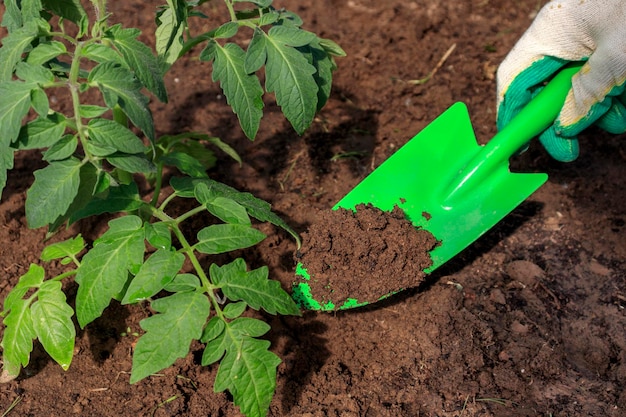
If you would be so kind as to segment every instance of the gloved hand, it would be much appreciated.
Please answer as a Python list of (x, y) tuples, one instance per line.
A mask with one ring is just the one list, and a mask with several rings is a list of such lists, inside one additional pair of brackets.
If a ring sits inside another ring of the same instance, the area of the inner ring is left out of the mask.
[(500, 65), (497, 72), (497, 125), (500, 130), (539, 92), (542, 83), (570, 61), (587, 61), (572, 80), (573, 85), (554, 124), (541, 134), (539, 139), (550, 155), (560, 161), (572, 161), (577, 158), (579, 151), (576, 135), (594, 123), (610, 133), (622, 133), (626, 131), (626, 95), (624, 89), (626, 78), (626, 0), (553, 0), (546, 4), (540, 11), (529, 28)]

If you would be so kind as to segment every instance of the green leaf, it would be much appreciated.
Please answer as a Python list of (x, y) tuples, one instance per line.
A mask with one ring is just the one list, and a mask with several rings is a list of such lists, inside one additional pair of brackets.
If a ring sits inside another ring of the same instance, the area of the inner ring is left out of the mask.
[(91, 141), (98, 145), (112, 148), (118, 151), (130, 154), (135, 154), (142, 153), (147, 149), (144, 144), (131, 130), (112, 120), (101, 118), (97, 118), (89, 121), (88, 126), (88, 132)]
[(216, 195), (210, 191), (207, 185), (203, 183), (199, 183), (194, 190), (195, 195), (197, 200), (207, 208), (210, 213), (227, 223), (250, 225), (252, 224), (245, 208), (241, 205), (232, 199)]
[(14, 162), (14, 150), (10, 147), (4, 145), (0, 143), (0, 197), (3, 190), (6, 185), (7, 179), (7, 171), (13, 168)]
[(202, 365), (207, 366), (221, 359), (226, 351), (228, 349), (241, 343), (242, 339), (248, 337), (259, 337), (270, 331), (270, 326), (266, 323), (257, 319), (249, 318), (238, 318), (229, 323), (216, 316), (211, 319), (204, 330), (201, 341), (207, 344), (203, 353)]
[(129, 271), (135, 268), (143, 263), (144, 249), (144, 233), (141, 219), (136, 216), (129, 215), (109, 221), (109, 230), (96, 240), (93, 247), (83, 258), (75, 279), (79, 286), (76, 298), (76, 311), (79, 324), (83, 328), (95, 319), (100, 317), (105, 308), (109, 305), (111, 299), (121, 292), (127, 282)]
[(196, 140), (189, 140), (187, 141), (178, 141), (170, 147), (170, 152), (178, 152), (193, 155), (193, 158), (197, 160), (202, 166), (205, 171), (215, 166), (217, 159), (213, 151), (206, 148), (203, 144)]
[(79, 183), (81, 162), (74, 159), (53, 162), (45, 168), (35, 171), (35, 181), (31, 187), (27, 192), (27, 197), (25, 205), (26, 216), (30, 228), (35, 228), (45, 226), (54, 222), (59, 216), (64, 215), (77, 194)]
[(335, 64), (330, 56), (321, 46), (317, 39), (314, 41), (307, 45), (298, 48), (303, 55), (307, 57), (308, 61), (316, 68), (316, 72), (314, 75), (314, 79), (318, 86), (318, 101), (317, 110), (319, 111), (326, 103), (330, 96), (332, 83), (332, 74), (335, 68)]
[(20, 277), (18, 284), (10, 291), (4, 301), (4, 315), (8, 312), (3, 321), (5, 327), (1, 344), (3, 352), (3, 373), (10, 379), (16, 378), (19, 374), (22, 365), (27, 367), (33, 347), (33, 340), (36, 336), (33, 324), (29, 300), (24, 300), (23, 297), (29, 289), (39, 287), (45, 278), (45, 272), (43, 268), (35, 264), (31, 264), (28, 271)]
[(280, 17), (278, 23), (277, 21), (277, 26), (281, 26), (290, 27), (300, 28), (303, 24), (303, 20), (295, 13), (283, 9), (280, 13)]
[(261, 232), (247, 225), (231, 224), (220, 224), (208, 226), (202, 229), (198, 232), (198, 242), (194, 245), (194, 249), (202, 253), (209, 254), (216, 254), (228, 252), (253, 246), (263, 240), (266, 236)]
[(54, 14), (60, 16), (77, 24), (79, 23), (82, 18), (86, 16), (86, 13), (81, 4), (79, 0), (41, 0), (45, 8), (50, 11)]
[(240, 316), (246, 309), (248, 305), (244, 302), (237, 302), (235, 303), (230, 303), (224, 307), (223, 312), (224, 316), (229, 319), (234, 319)]
[(114, 62), (105, 62), (96, 66), (89, 74), (88, 81), (98, 86), (102, 93), (107, 106), (112, 109), (118, 103), (131, 121), (143, 131), (150, 140), (154, 141), (155, 137), (154, 126), (151, 112), (148, 106), (148, 99), (140, 93), (141, 85), (134, 77), (132, 73), (127, 69), (118, 65)]
[(207, 177), (206, 168), (200, 161), (190, 154), (182, 152), (173, 151), (161, 156), (160, 161), (166, 165), (176, 167), (181, 173), (186, 174), (192, 177)]
[(66, 127), (66, 120), (64, 116), (58, 113), (54, 113), (44, 118), (38, 118), (21, 127), (17, 140), (15, 144), (16, 148), (22, 150), (45, 148), (50, 146), (57, 142), (62, 136)]
[(72, 361), (76, 332), (71, 318), (73, 315), (73, 309), (67, 304), (65, 295), (62, 291), (62, 283), (59, 281), (46, 281), (41, 286), (37, 294), (38, 300), (31, 306), (33, 326), (39, 340), (48, 354), (66, 371), (69, 367)]
[(24, 23), (30, 22), (38, 19), (41, 17), (41, 13), (43, 8), (41, 0), (21, 0), (20, 3), (21, 12)]
[(113, 147), (109, 145), (101, 144), (97, 143), (93, 141), (89, 141), (85, 143), (85, 151), (89, 153), (92, 156), (102, 158), (113, 154), (118, 151)]
[(164, 287), (164, 290), (174, 293), (175, 292), (179, 292), (194, 291), (200, 287), (201, 285), (199, 278), (195, 275), (186, 273), (184, 274), (179, 274), (169, 283)]
[(3, 352), (3, 374), (7, 374), (11, 379), (16, 378), (19, 374), (21, 367), (28, 365), (33, 347), (33, 340), (36, 336), (33, 324), (29, 302), (25, 300), (19, 299), (14, 302), (10, 311), (3, 321), (5, 327), (1, 345)]
[(45, 247), (40, 255), (40, 259), (44, 261), (50, 261), (56, 259), (69, 258), (77, 255), (82, 251), (85, 246), (84, 240), (80, 234), (78, 236), (59, 242), (51, 244)]
[(329, 39), (319, 38), (318, 39), (319, 44), (328, 54), (340, 57), (344, 57), (348, 54), (335, 42)]
[(211, 40), (201, 54), (200, 58), (208, 61), (213, 59), (213, 70), (212, 77), (213, 81), (220, 81), (220, 85), (229, 104), (237, 115), (242, 129), (248, 138), (252, 139), (256, 136), (262, 116), (263, 103), (262, 99), (263, 91), (257, 76), (247, 72), (244, 68), (244, 62), (246, 54), (239, 46), (233, 43), (229, 43), (222, 47), (218, 42)]
[(259, 28), (255, 28), (252, 39), (247, 49), (244, 64), (244, 70), (248, 73), (252, 73), (258, 71), (265, 63), (267, 58), (266, 47), (267, 40), (265, 32)]
[(133, 71), (143, 85), (163, 102), (167, 102), (167, 94), (163, 79), (163, 75), (157, 58), (152, 53), (149, 47), (136, 39), (141, 32), (137, 28), (123, 29), (119, 24), (110, 28), (107, 35), (112, 41), (115, 46), (121, 53), (126, 63)]
[(110, 109), (101, 106), (93, 105), (88, 105), (84, 104), (79, 106), (80, 117), (90, 119), (96, 118), (100, 116)]
[(290, 295), (282, 289), (278, 281), (268, 279), (268, 267), (262, 267), (248, 272), (244, 260), (239, 258), (229, 264), (220, 267), (215, 264), (210, 265), (210, 275), (214, 284), (219, 285), (225, 296), (231, 301), (244, 301), (252, 308), (257, 310), (261, 308), (271, 314), (300, 315), (300, 310)]
[(20, 278), (17, 285), (10, 291), (4, 301), (3, 307), (5, 313), (13, 308), (14, 303), (21, 302), (24, 295), (32, 288), (37, 288), (42, 284), (45, 277), (45, 272), (43, 268), (35, 264), (31, 264), (28, 271), (23, 275)]
[(215, 216), (227, 223), (238, 224), (250, 226), (251, 222), (246, 210), (243, 206), (231, 199), (219, 196), (210, 203), (206, 205), (208, 211)]
[(266, 221), (284, 229), (295, 238), (299, 248), (300, 244), (300, 237), (292, 228), (277, 215), (271, 211), (271, 205), (264, 201), (255, 197), (249, 193), (239, 191), (226, 185), (210, 179), (196, 179), (185, 177), (186, 178), (173, 177), (169, 182), (179, 196), (188, 198), (195, 197), (194, 191), (197, 184), (202, 183), (206, 184), (211, 192), (216, 196), (221, 196), (232, 199), (246, 208), (248, 214), (260, 221)]
[[(209, 321), (205, 327), (201, 339), (200, 339), (202, 343), (207, 343), (217, 338), (222, 334), (225, 328), (225, 321), (218, 316), (213, 316)], [(207, 363), (203, 361), (202, 364), (206, 366), (207, 365), (214, 362)], [(219, 358), (215, 359), (219, 361)]]
[(221, 39), (230, 38), (236, 35), (238, 31), (239, 27), (239, 23), (232, 21), (223, 24), (215, 30), (213, 34), (213, 38), (217, 39)]
[(42, 41), (28, 53), (26, 60), (27, 63), (34, 65), (42, 65), (58, 57), (59, 56), (67, 53), (67, 50), (64, 44), (58, 41)]
[(27, 115), (31, 105), (31, 92), (37, 85), (31, 82), (26, 83), (18, 81), (7, 81), (5, 82), (0, 82), (0, 96), (3, 100), (0, 100), (0, 145), (8, 146), (17, 139), (21, 126), (23, 118)]
[(132, 280), (122, 300), (122, 304), (129, 304), (144, 300), (153, 296), (163, 289), (171, 282), (182, 267), (185, 257), (182, 253), (173, 252), (168, 250), (159, 249), (149, 257)]
[(91, 164), (84, 164), (80, 170), (80, 183), (77, 194), (65, 215), (61, 216), (55, 220), (55, 222), (49, 226), (49, 233), (53, 233), (62, 225), (78, 212), (84, 208), (93, 198), (95, 194), (99, 192), (99, 188), (103, 183), (107, 182), (107, 174), (105, 172), (97, 170), (95, 166)]
[(178, 58), (183, 48), (184, 40), (183, 36), (187, 28), (188, 8), (187, 1), (181, 0), (167, 0), (168, 4), (163, 6), (157, 13), (156, 19), (157, 28), (155, 32), (156, 42), (156, 50), (165, 72)]
[(316, 40), (318, 38), (314, 33), (294, 27), (286, 26), (279, 26), (281, 25), (272, 27), (268, 33), (271, 42), (278, 43), (295, 47), (299, 47), (307, 45)]
[(110, 47), (99, 43), (90, 43), (81, 50), (81, 55), (84, 57), (101, 64), (106, 63), (113, 66), (117, 65), (125, 69), (129, 69), (122, 56), (116, 51)]
[(233, 3), (242, 2), (247, 2), (252, 3), (256, 5), (261, 8), (265, 8), (270, 6), (271, 5), (273, 0), (233, 0)]
[[(22, 55), (30, 44), (38, 34), (38, 25), (36, 21), (25, 22), (24, 27), (14, 30), (2, 39), (2, 46), (0, 49), (0, 82), (6, 82), (11, 80), (13, 73), (18, 62), (22, 61)], [(2, 94), (3, 102), (8, 99)]]
[(31, 90), (31, 105), (33, 109), (40, 117), (46, 117), (48, 114), (50, 109), (48, 97), (44, 89), (38, 86)]
[[(211, 144), (215, 146), (236, 161), (241, 165), (242, 161), (236, 150), (226, 143), (217, 137), (209, 137), (207, 136), (205, 140)], [(199, 156), (194, 153), (194, 156), (198, 157)]]
[(99, 215), (105, 213), (131, 212), (136, 210), (145, 204), (139, 195), (137, 186), (133, 181), (129, 184), (110, 187), (107, 191), (95, 196), (82, 208), (71, 215), (70, 220), (70, 224), (78, 220), (84, 218)]
[(146, 222), (144, 226), (145, 232), (145, 239), (154, 247), (158, 249), (170, 250), (172, 244), (171, 239), (171, 232), (167, 224), (163, 222), (152, 223)]
[(44, 118), (38, 118), (21, 127), (15, 145), (17, 149), (24, 150), (42, 148), (46, 148), (52, 145), (61, 139), (66, 127), (66, 121), (64, 116), (57, 113), (55, 113)]
[(75, 135), (67, 134), (59, 140), (52, 145), (49, 149), (44, 152), (43, 156), (43, 160), (48, 161), (59, 161), (64, 160), (68, 158), (73, 155), (76, 150), (78, 146), (78, 139)]
[(160, 313), (141, 321), (140, 326), (147, 332), (138, 340), (134, 353), (130, 382), (134, 383), (173, 364), (176, 359), (184, 357), (188, 354), (191, 341), (200, 338), (210, 311), (210, 302), (204, 294), (195, 292), (183, 292), (153, 301), (151, 305), (154, 310)]
[(313, 75), (317, 71), (298, 50), (292, 46), (300, 46), (307, 36), (297, 36), (292, 43), (286, 37), (286, 31), (275, 25), (268, 33), (266, 45), (267, 60), (265, 65), (266, 73), (266, 91), (275, 92), (277, 103), (298, 134), (302, 134), (311, 124), (317, 108), (317, 92), (318, 88)]
[(276, 385), (276, 370), (281, 361), (276, 355), (269, 351), (270, 342), (252, 338), (258, 335), (260, 328), (255, 322), (261, 323), (269, 328), (267, 324), (255, 319), (239, 318), (227, 325), (227, 329), (216, 339), (209, 344), (214, 344), (222, 339), (226, 352), (220, 363), (214, 386), (216, 393), (228, 389), (233, 396), (234, 404), (239, 406), (242, 413), (247, 416), (266, 416)]
[(8, 28), (8, 32), (12, 32), (19, 28), (23, 25), (23, 21), (21, 11), (18, 2), (15, 0), (10, 1), (5, 1), (4, 4), (5, 8), (4, 15), (2, 19), (1, 26)]
[(54, 81), (54, 74), (48, 69), (40, 65), (35, 65), (25, 62), (19, 62), (16, 67), (16, 73), (17, 77), (24, 81), (37, 83), (40, 84), (45, 84), (50, 83)]
[(276, 11), (265, 12), (259, 19), (258, 22), (258, 26), (263, 26), (270, 25), (274, 23), (279, 19), (280, 15), (280, 13)]
[(107, 161), (112, 165), (118, 168), (131, 173), (143, 173), (148, 174), (156, 172), (156, 166), (149, 160), (148, 160), (144, 154), (126, 154), (117, 152), (106, 157)]

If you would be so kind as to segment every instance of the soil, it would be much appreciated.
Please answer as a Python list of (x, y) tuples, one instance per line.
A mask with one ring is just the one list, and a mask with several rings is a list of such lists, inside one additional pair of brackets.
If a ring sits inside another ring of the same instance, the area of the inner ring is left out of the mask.
[[(302, 234), (302, 248), (295, 253), (296, 262), (301, 262), (306, 269), (308, 277), (300, 279), (299, 285), (308, 284), (313, 299), (324, 305), (331, 304), (338, 308), (351, 298), (358, 303), (371, 303), (401, 290), (419, 286), (426, 275), (423, 271), (433, 264), (429, 253), (438, 243), (437, 239), (425, 229), (416, 229), (397, 205), (391, 212), (383, 211), (369, 204), (360, 204), (355, 207), (356, 211), (340, 208), (336, 210), (321, 210), (307, 231)], [(305, 301), (298, 301), (306, 308), (310, 308)]]
[[(263, 316), (273, 327), (268, 335), (273, 350), (282, 360), (269, 415), (293, 417), (352, 416), (626, 416), (626, 165), (625, 135), (610, 135), (593, 128), (580, 135), (581, 157), (573, 163), (555, 163), (536, 142), (512, 162), (513, 171), (548, 172), (550, 180), (487, 234), (428, 277), (425, 284), (363, 308), (331, 314), (309, 312), (300, 317)], [(275, 2), (302, 15), (306, 28), (340, 43), (349, 56), (339, 60), (332, 96), (308, 132), (299, 138), (284, 120), (271, 96), (266, 99), (266, 115), (256, 141), (245, 140), (217, 85), (211, 82), (207, 66), (190, 57), (175, 64), (167, 79), (171, 103), (152, 105), (160, 134), (192, 129), (219, 136), (236, 148), (244, 160), (241, 166), (220, 153), (220, 162), (211, 176), (264, 199), (297, 230), (304, 233), (315, 220), (315, 210), (328, 210), (365, 176), (455, 101), (467, 103), (479, 143), (486, 143), (495, 132), (495, 68), (528, 26), (543, 1), (473, 0), (469, 1), (279, 0)], [(132, 385), (127, 384), (138, 324), (150, 311), (144, 306), (122, 306), (113, 302), (103, 317), (78, 332), (75, 359), (66, 373), (36, 346), (30, 363), (18, 379), (0, 387), (0, 411), (19, 401), (9, 416), (239, 416), (228, 394), (212, 392), (216, 368), (199, 366), (202, 346), (194, 343), (190, 354), (165, 371)], [(31, 262), (37, 262), (46, 231), (25, 228), (24, 195), (41, 163), (31, 152), (19, 155), (1, 200), (0, 297), (4, 297)], [(272, 276), (289, 289), (294, 278), (295, 241), (282, 231), (262, 223), (267, 240), (241, 253), (252, 267), (268, 264)], [(154, 29), (154, 11), (159, 1), (110, 2), (114, 19), (145, 30), (145, 41)], [(91, 240), (105, 229), (105, 218), (79, 224), (53, 239), (79, 232)], [(69, 111), (65, 97), (59, 92), (56, 108)], [(75, 299), (76, 286), (70, 283), (66, 289), (70, 303)], [(421, 84), (408, 82), (426, 77), (436, 69), (430, 80)], [(200, 24), (207, 31), (220, 18)], [(455, 46), (446, 61), (437, 64)]]

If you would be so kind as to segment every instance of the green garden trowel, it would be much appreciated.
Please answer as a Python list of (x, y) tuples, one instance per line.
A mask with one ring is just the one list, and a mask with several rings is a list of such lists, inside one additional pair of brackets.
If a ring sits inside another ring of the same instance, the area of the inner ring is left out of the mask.
[[(415, 226), (430, 231), (441, 244), (430, 252), (433, 264), (423, 272), (430, 273), (452, 258), (490, 229), (547, 181), (547, 173), (510, 173), (508, 159), (554, 122), (571, 87), (571, 77), (582, 67), (581, 63), (562, 69), (521, 112), (486, 145), (480, 146), (476, 141), (466, 106), (462, 103), (456, 103), (390, 157), (337, 203), (333, 209), (342, 208), (355, 210), (356, 205), (369, 203), (384, 211), (391, 211), (397, 204)], [(311, 279), (304, 265), (299, 264), (295, 272), (300, 281), (294, 285), (292, 297), (304, 309), (327, 311), (357, 307), (367, 304), (351, 297), (340, 306), (314, 299), (307, 281)]]

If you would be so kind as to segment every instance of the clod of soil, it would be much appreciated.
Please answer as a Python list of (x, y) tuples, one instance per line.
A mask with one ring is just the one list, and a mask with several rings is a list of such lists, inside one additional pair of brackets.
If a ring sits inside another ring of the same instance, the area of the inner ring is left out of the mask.
[(404, 212), (397, 206), (390, 212), (385, 212), (369, 204), (356, 205), (356, 212), (344, 209), (319, 211), (315, 221), (306, 232), (302, 234), (303, 244), (297, 258), (305, 267), (311, 278), (306, 282), (310, 285), (312, 297), (323, 304), (330, 302), (339, 307), (349, 298), (355, 299), (360, 303), (373, 302), (391, 293), (419, 285), (426, 274), (422, 271), (433, 264), (429, 253), (438, 243), (436, 238), (426, 230), (415, 227), (405, 216)]

